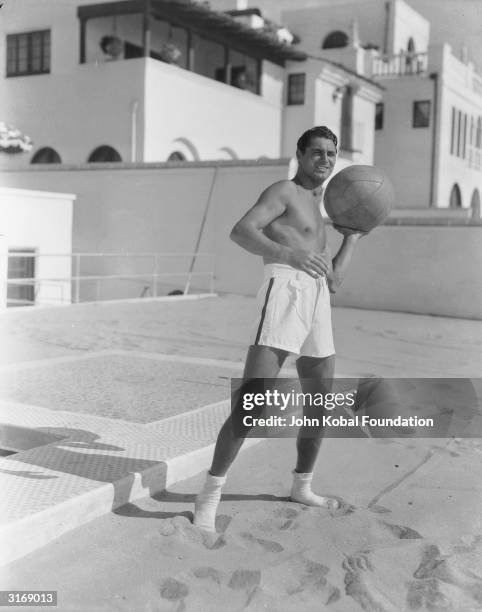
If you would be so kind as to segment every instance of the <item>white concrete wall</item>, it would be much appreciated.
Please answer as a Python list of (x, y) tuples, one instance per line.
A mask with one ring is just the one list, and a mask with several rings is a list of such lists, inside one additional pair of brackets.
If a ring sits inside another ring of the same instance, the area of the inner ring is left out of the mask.
[(422, 53), (427, 51), (429, 45), (430, 31), (430, 24), (424, 17), (408, 4), (401, 0), (393, 0), (390, 7), (391, 31), (392, 36), (389, 40), (388, 54), (397, 54), (407, 49), (409, 38), (413, 39), (416, 53)]
[[(34, 249), (38, 255), (35, 265), (35, 277), (38, 282), (35, 287), (35, 304), (40, 305), (69, 303), (71, 299), (71, 268), (73, 204), (76, 196), (68, 193), (61, 193), (0, 187), (0, 231), (5, 236), (4, 240), (6, 249)], [(68, 257), (49, 257), (48, 254), (64, 254)]]
[[(294, 155), (296, 142), (302, 132), (316, 125), (327, 125), (340, 139), (342, 114), (342, 97), (335, 95), (337, 88), (356, 80), (351, 74), (329, 63), (313, 60), (309, 60), (299, 66), (293, 63), (288, 64), (287, 73), (305, 72), (306, 78), (305, 104), (301, 105), (286, 106), (283, 110), (283, 131), (282, 154), (288, 158)], [(354, 154), (351, 159), (352, 163), (367, 164), (373, 164), (374, 158), (374, 126), (375, 102), (381, 99), (382, 93), (374, 86), (367, 83), (355, 93), (354, 98), (353, 117), (354, 147), (360, 149), (360, 153)]]
[[(430, 204), (431, 159), (433, 128), (433, 82), (428, 78), (413, 76), (406, 76), (402, 78), (385, 79), (381, 82), (386, 88), (384, 95), (384, 129), (375, 131), (375, 164), (386, 172), (394, 185), (397, 198), (397, 206), (404, 208), (427, 208)], [(416, 100), (432, 100), (430, 127), (412, 128), (413, 103)]]
[(335, 3), (327, 0), (321, 0), (317, 7), (302, 9), (294, 8), (288, 11), (283, 11), (282, 16), (283, 21), (286, 25), (300, 36), (302, 48), (336, 61), (336, 57), (329, 55), (330, 51), (321, 49), (324, 38), (331, 32), (337, 30), (344, 31), (350, 38), (350, 26), (355, 17), (358, 21), (360, 39), (362, 43), (371, 43), (378, 44), (382, 49), (383, 41), (383, 29), (385, 16), (384, 3), (377, 0), (365, 0), (361, 3), (339, 0)]
[(143, 104), (145, 60), (141, 58), (122, 62), (118, 61), (74, 65), (69, 72), (55, 72), (45, 75), (17, 77), (5, 80), (6, 96), (0, 96), (0, 115), (34, 140), (34, 147), (30, 154), (0, 156), (0, 168), (20, 164), (27, 165), (37, 150), (46, 146), (54, 148), (59, 154), (63, 163), (81, 163), (86, 161), (94, 149), (102, 145), (110, 145), (119, 152), (123, 161), (131, 161), (133, 103), (138, 100), (137, 130), (138, 134), (137, 159), (141, 159), (142, 152)]
[[(282, 67), (267, 61), (263, 61), (262, 64), (261, 87), (261, 95), (265, 101), (277, 107), (281, 105), (285, 104), (285, 69)], [(303, 65), (301, 62), (299, 66)]]
[[(433, 64), (441, 76), (439, 80), (439, 124), (437, 148), (438, 152), (437, 163), (436, 204), (440, 207), (445, 208), (449, 206), (450, 193), (454, 184), (458, 183), (462, 196), (462, 206), (468, 209), (474, 189), (478, 189), (482, 194), (482, 164), (479, 169), (469, 163), (469, 143), (466, 147), (466, 157), (462, 158), (450, 153), (452, 116), (452, 107), (468, 115), (469, 123), (467, 130), (467, 141), (470, 141), (470, 118), (476, 119), (482, 116), (482, 95), (475, 93), (473, 85), (473, 66), (464, 64), (455, 58), (449, 45), (432, 48)], [(482, 159), (482, 149), (478, 153)]]
[[(456, 317), (482, 319), (482, 285), (478, 281), (482, 264), (482, 226), (466, 227), (423, 226), (380, 226), (359, 242), (345, 281), (336, 296), (335, 304), (342, 306), (355, 306), (360, 308), (389, 310)], [(333, 250), (341, 243), (339, 235), (330, 227), (329, 240)]]
[(281, 96), (277, 104), (250, 92), (231, 87), (213, 80), (149, 58), (146, 63), (145, 118), (145, 141), (144, 160), (149, 161), (165, 161), (171, 152), (176, 149), (176, 143), (179, 139), (190, 141), (197, 153), (197, 159), (215, 159), (220, 157), (219, 152), (224, 147), (230, 147), (238, 158), (279, 157), (281, 136)]
[(430, 24), (424, 17), (402, 0), (391, 0), (389, 9), (388, 22), (385, 4), (382, 0), (360, 0), (356, 2), (349, 0), (319, 0), (317, 7), (282, 11), (283, 21), (302, 38), (303, 47), (338, 62), (343, 56), (337, 55), (338, 51), (322, 50), (321, 45), (327, 34), (336, 30), (344, 31), (350, 38), (352, 21), (356, 19), (358, 23), (358, 31), (361, 44), (371, 43), (378, 45), (382, 53), (384, 49), (385, 31), (388, 27), (386, 52), (390, 54), (399, 53), (401, 49), (406, 49), (410, 36), (414, 39), (416, 51), (421, 53), (427, 49), (429, 40)]
[(7, 288), (8, 266), (8, 247), (6, 235), (0, 234), (0, 311), (6, 308), (7, 298)]
[[(74, 251), (119, 252), (191, 252), (195, 245), (215, 166), (169, 168), (141, 165), (137, 168), (100, 167), (94, 171), (89, 169), (10, 172), (4, 174), (4, 184), (45, 190), (52, 185), (78, 194), (74, 215)], [(480, 270), (482, 263), (482, 226), (467, 227), (401, 226), (381, 226), (360, 242), (345, 282), (336, 299), (339, 305), (481, 319)], [(229, 240), (229, 233), (233, 225), (254, 202), (263, 188), (287, 175), (287, 162), (275, 164), (220, 164), (201, 247), (201, 252), (213, 252), (216, 257), (215, 290), (255, 295), (262, 275), (261, 259), (248, 254)], [(183, 288), (191, 258), (184, 257), (165, 264), (161, 270), (181, 272), (175, 280), (178, 288)], [(141, 273), (141, 261), (125, 260), (116, 267), (116, 273)], [(84, 273), (109, 273), (109, 264), (105, 262), (83, 269)], [(139, 296), (144, 284), (128, 284), (129, 297)], [(334, 250), (339, 242), (339, 235), (329, 229), (329, 238)], [(206, 289), (209, 283), (194, 281), (194, 287)], [(126, 297), (124, 282), (123, 295), (112, 290), (110, 296)], [(95, 299), (95, 293), (83, 293), (83, 299)], [(195, 270), (206, 271), (200, 261)], [(149, 269), (144, 260), (143, 270)]]
[(63, 163), (83, 163), (97, 146), (109, 145), (118, 151), (123, 161), (132, 161), (133, 123), (133, 108), (137, 102), (135, 161), (164, 161), (173, 150), (180, 150), (190, 159), (197, 156), (190, 153), (189, 142), (193, 143), (201, 159), (235, 157), (256, 158), (260, 156), (280, 157), (281, 108), (284, 79), (282, 68), (263, 61), (262, 97), (152, 59), (139, 59), (108, 61), (98, 45), (102, 35), (116, 32), (122, 38), (140, 45), (141, 19), (136, 15), (99, 19), (87, 21), (87, 64), (79, 65), (79, 21), (76, 14), (77, 6), (91, 3), (87, 0), (70, 0), (52, 5), (44, 0), (26, 0), (22, 3), (9, 3), (4, 6), (0, 23), (0, 65), (6, 65), (6, 34), (43, 28), (51, 29), (51, 74), (8, 78), (1, 83), (4, 93), (0, 98), (0, 117), (18, 128), (34, 140), (34, 148), (30, 154), (0, 156), (0, 168), (26, 167), (38, 148), (53, 147), (59, 154)]

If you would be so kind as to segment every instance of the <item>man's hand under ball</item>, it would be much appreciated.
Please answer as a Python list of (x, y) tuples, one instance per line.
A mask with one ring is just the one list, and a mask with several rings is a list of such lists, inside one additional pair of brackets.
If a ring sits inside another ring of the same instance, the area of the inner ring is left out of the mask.
[(335, 229), (346, 237), (347, 236), (353, 236), (359, 238), (366, 236), (369, 232), (365, 232), (355, 229), (341, 226), (334, 224), (333, 225), (334, 229)]

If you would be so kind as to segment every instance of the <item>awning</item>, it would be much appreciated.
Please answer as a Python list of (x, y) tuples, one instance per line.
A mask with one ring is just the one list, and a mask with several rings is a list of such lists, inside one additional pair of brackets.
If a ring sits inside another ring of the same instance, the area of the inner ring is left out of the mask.
[(78, 17), (83, 21), (94, 18), (126, 14), (141, 13), (169, 21), (174, 25), (186, 28), (200, 35), (251, 55), (259, 59), (264, 59), (283, 66), (285, 61), (304, 61), (307, 57), (305, 53), (279, 41), (273, 33), (253, 29), (237, 20), (227, 13), (214, 11), (207, 6), (186, 0), (124, 0), (115, 2), (79, 6), (77, 10)]

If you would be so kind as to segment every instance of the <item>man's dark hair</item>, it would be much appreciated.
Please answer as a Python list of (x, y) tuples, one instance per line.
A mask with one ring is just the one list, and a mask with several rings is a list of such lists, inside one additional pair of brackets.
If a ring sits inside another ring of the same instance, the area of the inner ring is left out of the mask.
[(320, 137), (330, 139), (334, 144), (336, 149), (338, 141), (337, 137), (328, 127), (324, 126), (316, 126), (304, 132), (298, 140), (297, 143), (297, 148), (302, 154), (310, 143), (313, 137)]

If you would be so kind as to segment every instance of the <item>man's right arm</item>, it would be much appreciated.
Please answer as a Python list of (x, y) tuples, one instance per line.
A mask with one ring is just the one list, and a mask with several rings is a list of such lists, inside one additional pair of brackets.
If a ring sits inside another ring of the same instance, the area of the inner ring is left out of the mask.
[(229, 237), (240, 246), (251, 253), (282, 262), (286, 264), (287, 248), (269, 238), (263, 233), (263, 229), (280, 216), (286, 211), (289, 196), (287, 192), (288, 188), (287, 181), (281, 181), (270, 186), (262, 193), (255, 205), (235, 224)]
[(274, 261), (287, 264), (302, 270), (315, 277), (327, 273), (327, 264), (319, 254), (305, 249), (295, 249), (272, 240), (264, 234), (263, 230), (286, 211), (291, 197), (290, 192), (293, 188), (291, 181), (280, 181), (267, 188), (261, 195), (253, 207), (239, 220), (231, 231), (230, 238), (240, 246), (251, 253), (262, 256)]

